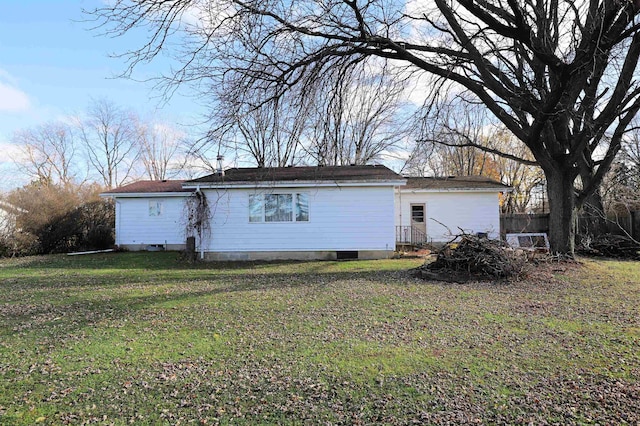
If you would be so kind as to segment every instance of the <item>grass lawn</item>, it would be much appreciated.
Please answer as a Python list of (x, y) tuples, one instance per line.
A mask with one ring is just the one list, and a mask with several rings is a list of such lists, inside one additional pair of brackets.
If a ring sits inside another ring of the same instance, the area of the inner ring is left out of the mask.
[(162, 424), (195, 423), (204, 424), (345, 424), (476, 423), (639, 424), (640, 415), (640, 262), (584, 261), (581, 267), (554, 264), (537, 269), (527, 280), (509, 284), (444, 284), (415, 280), (406, 270), (419, 265), (419, 260), (237, 264), (187, 264), (174, 253), (123, 253), (72, 257), (61, 256), (0, 260), (0, 424)]

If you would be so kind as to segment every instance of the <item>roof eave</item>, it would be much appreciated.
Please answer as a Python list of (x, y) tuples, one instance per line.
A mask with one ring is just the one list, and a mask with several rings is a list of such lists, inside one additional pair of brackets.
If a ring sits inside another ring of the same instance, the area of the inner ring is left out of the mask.
[(462, 192), (512, 192), (513, 188), (509, 187), (499, 188), (440, 188), (406, 188), (400, 188), (400, 191), (405, 192)]
[(382, 186), (397, 186), (406, 184), (406, 179), (382, 180), (365, 179), (361, 180), (306, 180), (284, 181), (247, 181), (225, 182), (185, 182), (182, 188), (189, 189), (211, 189), (222, 188), (226, 189), (237, 188), (261, 188), (284, 187), (294, 188), (297, 187), (359, 187)]
[(112, 192), (100, 193), (99, 196), (103, 198), (138, 198), (161, 197), (185, 197), (190, 195), (194, 192), (190, 191), (183, 191), (179, 192), (175, 191), (176, 192)]

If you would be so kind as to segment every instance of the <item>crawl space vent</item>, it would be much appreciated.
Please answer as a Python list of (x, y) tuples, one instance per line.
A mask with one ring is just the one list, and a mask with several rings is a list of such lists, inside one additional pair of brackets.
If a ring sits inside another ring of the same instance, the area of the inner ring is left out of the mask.
[(340, 260), (357, 259), (358, 259), (358, 251), (337, 251), (336, 254), (336, 259)]

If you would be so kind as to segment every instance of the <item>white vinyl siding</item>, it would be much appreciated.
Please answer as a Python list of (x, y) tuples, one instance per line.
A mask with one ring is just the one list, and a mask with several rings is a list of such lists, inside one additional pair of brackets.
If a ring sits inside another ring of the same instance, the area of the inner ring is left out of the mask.
[(469, 233), (486, 232), (490, 238), (499, 238), (500, 224), (499, 201), (499, 192), (452, 191), (446, 192), (420, 192), (404, 191), (396, 193), (395, 206), (395, 226), (411, 226), (411, 204), (425, 204), (427, 240), (435, 242), (447, 242), (455, 235), (459, 234), (461, 229)]
[[(391, 186), (380, 187), (306, 188), (302, 191), (298, 188), (276, 188), (269, 190), (235, 189), (227, 190), (205, 190), (212, 210), (212, 235), (208, 251), (304, 251), (393, 250), (395, 245), (394, 228), (394, 192)], [(295, 221), (279, 221), (255, 223), (253, 218), (258, 218), (257, 208), (250, 209), (250, 201), (257, 197), (272, 194), (288, 194), (294, 195), (294, 211)]]
[(184, 227), (184, 197), (148, 198), (116, 198), (116, 245), (134, 245), (185, 244)]

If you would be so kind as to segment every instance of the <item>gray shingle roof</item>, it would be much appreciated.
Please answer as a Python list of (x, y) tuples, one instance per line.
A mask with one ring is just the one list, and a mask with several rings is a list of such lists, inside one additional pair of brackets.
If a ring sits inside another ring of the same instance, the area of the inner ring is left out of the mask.
[(295, 167), (263, 168), (232, 168), (225, 171), (224, 176), (213, 174), (185, 182), (187, 184), (210, 183), (259, 182), (298, 181), (381, 181), (400, 180), (404, 178), (383, 165), (365, 165), (363, 166), (317, 166)]
[(193, 192), (193, 189), (183, 189), (183, 184), (192, 185), (203, 183), (212, 183), (302, 181), (385, 181), (407, 179), (407, 184), (401, 189), (429, 189), (440, 190), (475, 189), (510, 190), (508, 186), (488, 178), (479, 176), (423, 177), (408, 177), (404, 178), (386, 167), (381, 165), (369, 166), (324, 166), (269, 168), (234, 168), (226, 170), (224, 176), (213, 174), (189, 181), (179, 180), (166, 180), (162, 181), (142, 180), (107, 191), (102, 194), (168, 193), (173, 192)]
[(450, 176), (448, 177), (406, 177), (408, 183), (401, 189), (425, 189), (444, 190), (467, 189), (486, 189), (501, 190), (508, 191), (510, 187), (499, 182), (483, 176)]
[(182, 180), (164, 180), (160, 181), (154, 180), (142, 180), (107, 191), (102, 194), (140, 193), (153, 193), (186, 192), (193, 192), (193, 189), (184, 189), (181, 185), (186, 181)]

